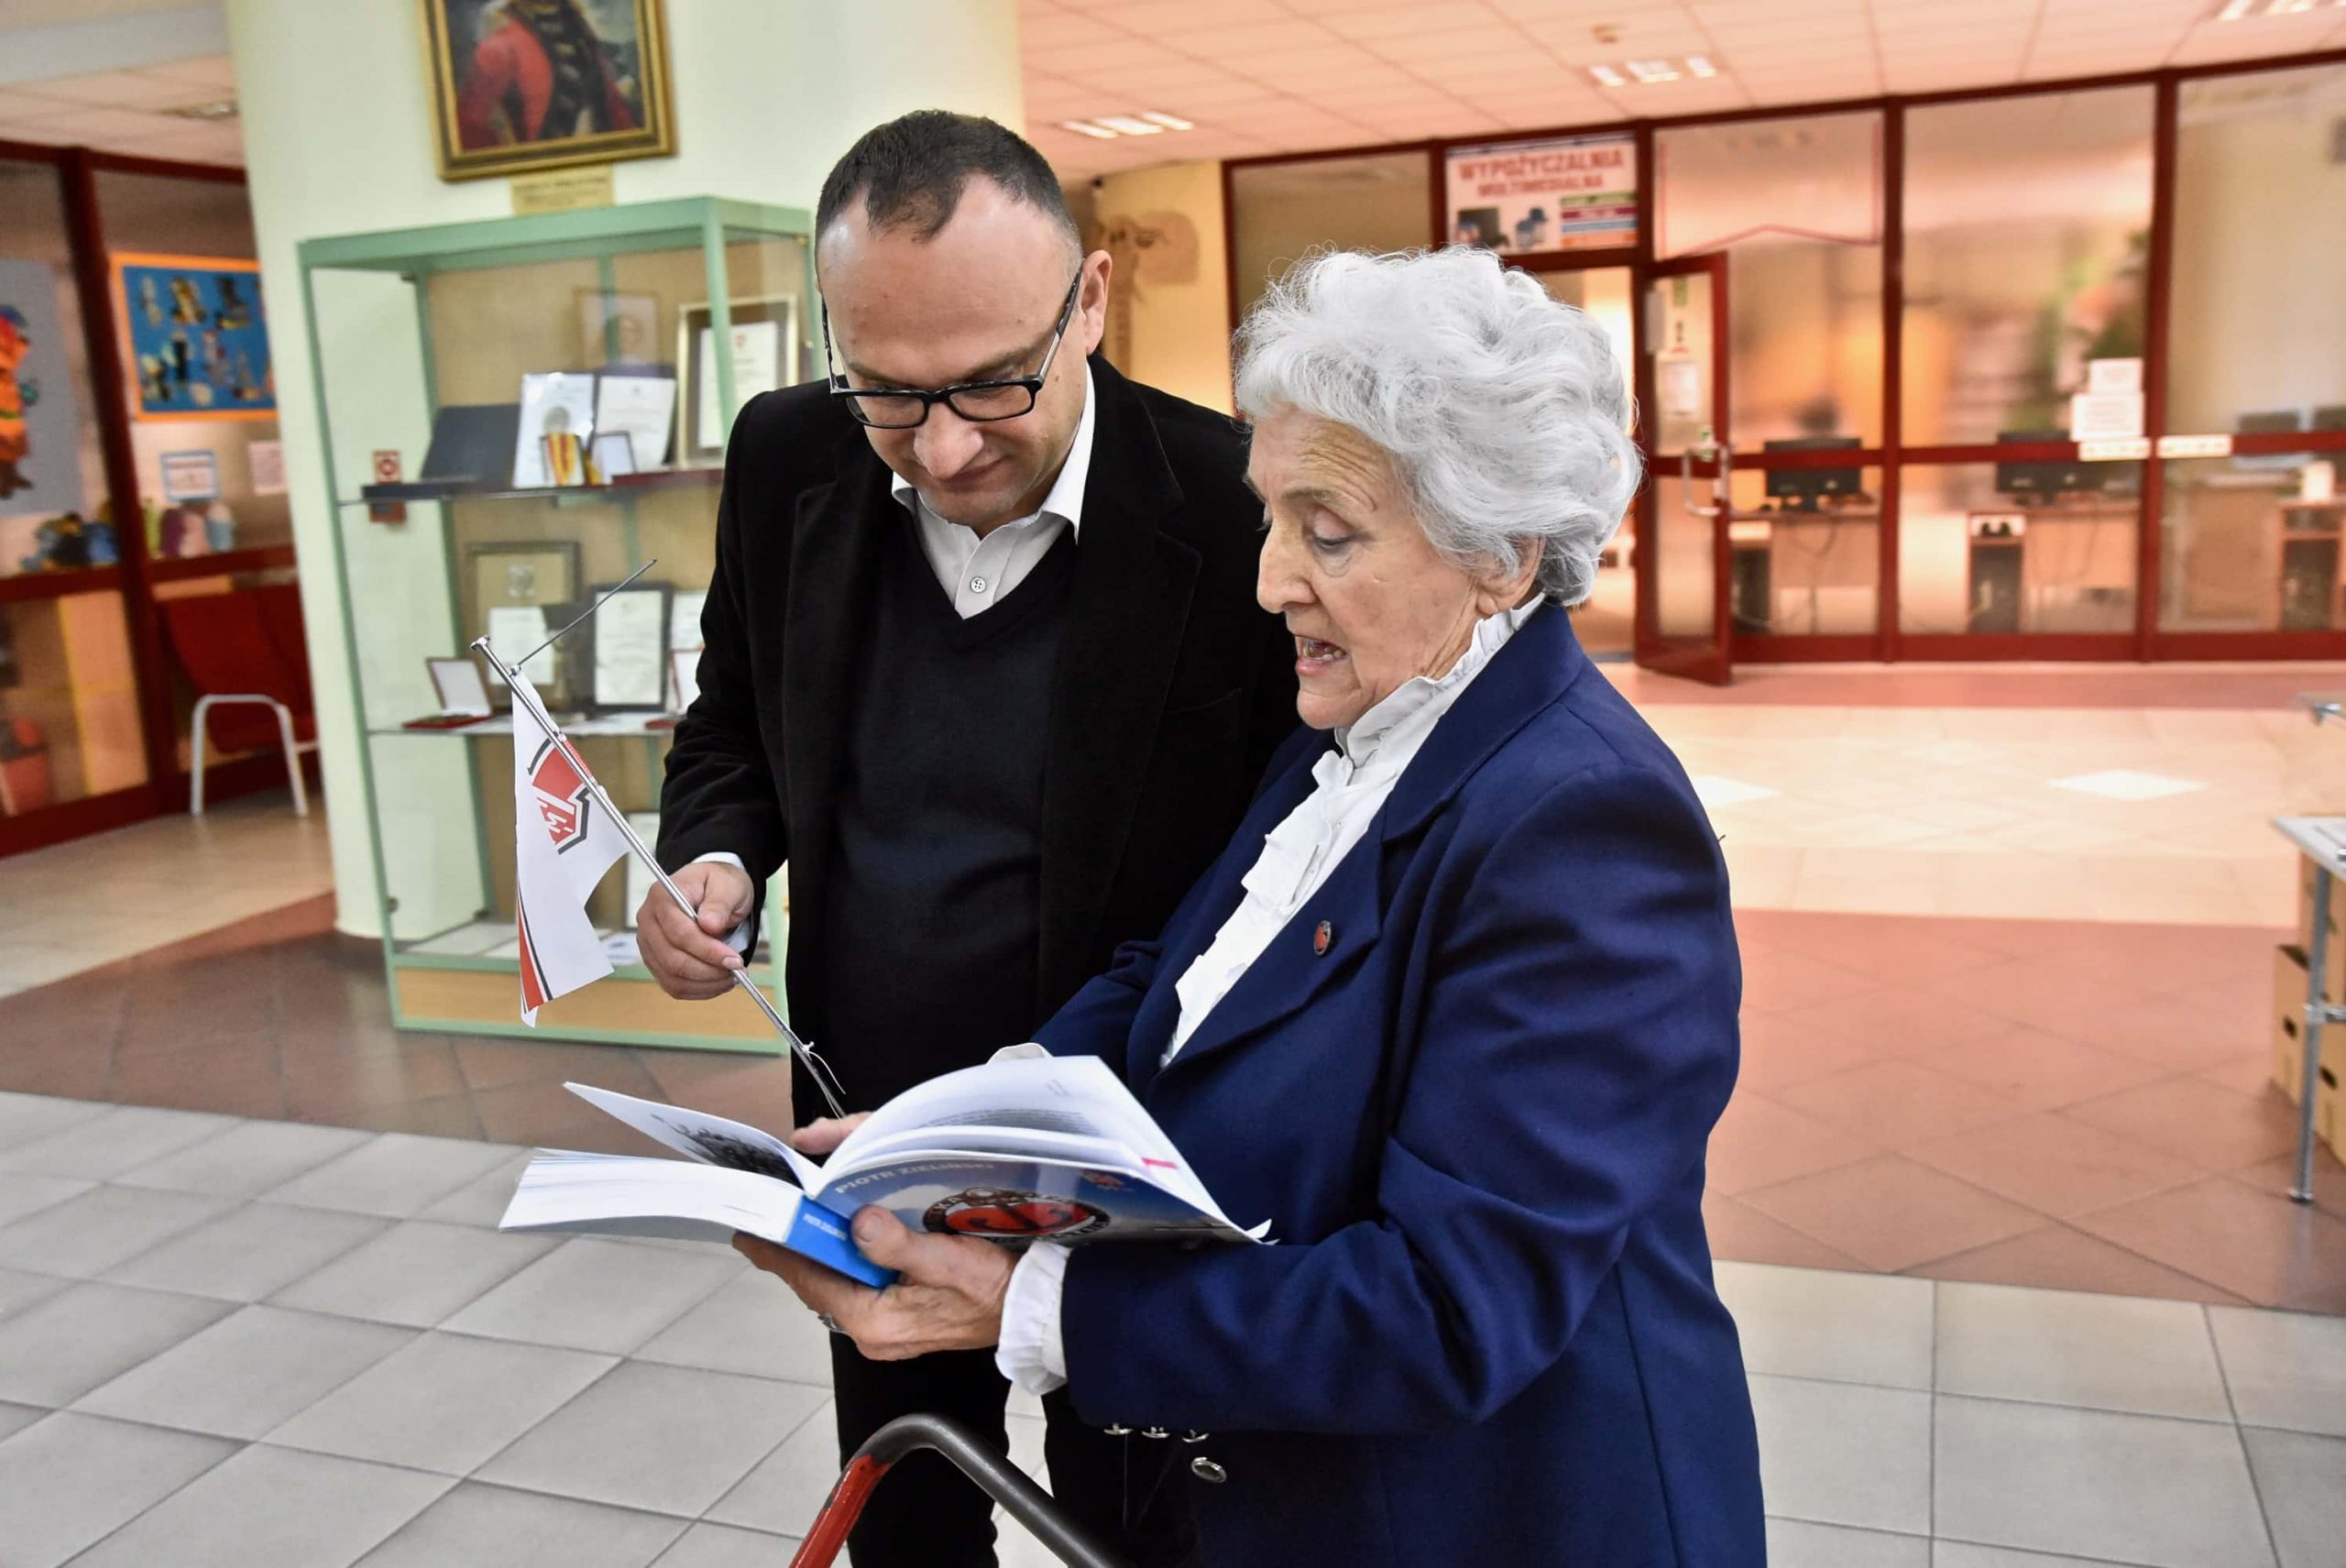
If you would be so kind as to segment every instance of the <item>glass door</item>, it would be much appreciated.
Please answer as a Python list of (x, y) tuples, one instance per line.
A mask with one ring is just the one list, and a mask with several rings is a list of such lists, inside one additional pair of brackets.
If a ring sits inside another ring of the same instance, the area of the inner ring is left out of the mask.
[(1658, 262), (1649, 275), (1645, 300), (1651, 477), (1645, 497), (1638, 556), (1636, 660), (1642, 667), (1720, 685), (1730, 680), (1734, 561), (1730, 537), (1727, 256), (1713, 254)]
[[(1597, 658), (1628, 658), (1634, 648), (1634, 599), (1633, 528), (1626, 523), (1603, 550), (1590, 597), (1572, 610), (1573, 628), (1584, 651)], [(1625, 375), (1635, 378), (1635, 290), (1631, 267), (1618, 264), (1539, 270), (1534, 275), (1551, 297), (1583, 310), (1602, 328)]]

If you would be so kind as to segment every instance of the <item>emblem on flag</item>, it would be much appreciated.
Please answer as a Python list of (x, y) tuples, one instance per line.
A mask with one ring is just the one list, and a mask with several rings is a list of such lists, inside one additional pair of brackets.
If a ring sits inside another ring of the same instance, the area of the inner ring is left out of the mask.
[(566, 852), (590, 837), (591, 786), (586, 769), (565, 739), (549, 737), (528, 763), (530, 784), (536, 795), (538, 813), (557, 852)]

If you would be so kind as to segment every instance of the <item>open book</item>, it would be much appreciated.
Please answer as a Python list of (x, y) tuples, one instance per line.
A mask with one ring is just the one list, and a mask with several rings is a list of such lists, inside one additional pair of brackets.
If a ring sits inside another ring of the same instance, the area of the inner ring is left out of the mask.
[(864, 1205), (880, 1204), (909, 1227), (1014, 1243), (1148, 1240), (1243, 1242), (1262, 1238), (1229, 1221), (1145, 1108), (1098, 1057), (998, 1059), (927, 1080), (882, 1105), (824, 1161), (811, 1160), (769, 1133), (725, 1118), (573, 1083), (570, 1091), (693, 1161), (543, 1150), (524, 1171), (500, 1228), (583, 1231), (724, 1240), (737, 1230), (760, 1236), (871, 1285), (884, 1286), (893, 1276), (861, 1256), (849, 1235), (848, 1220)]

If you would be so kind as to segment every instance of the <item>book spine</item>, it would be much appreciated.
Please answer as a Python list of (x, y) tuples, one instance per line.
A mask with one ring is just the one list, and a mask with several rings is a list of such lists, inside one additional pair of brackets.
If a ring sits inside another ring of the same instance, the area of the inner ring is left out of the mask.
[(870, 1262), (855, 1248), (847, 1220), (813, 1201), (801, 1197), (784, 1246), (851, 1278), (876, 1288), (884, 1288), (895, 1281), (895, 1273)]

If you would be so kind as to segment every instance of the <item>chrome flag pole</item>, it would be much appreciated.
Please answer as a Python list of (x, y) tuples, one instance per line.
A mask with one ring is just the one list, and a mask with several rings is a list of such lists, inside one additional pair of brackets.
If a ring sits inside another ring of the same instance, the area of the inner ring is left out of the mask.
[[(806, 1066), (833, 1116), (845, 1117), (834, 1077), (812, 1047), (795, 1033), (772, 1000), (743, 969), (730, 971), (734, 984), (749, 994), (796, 1058)], [(598, 779), (579, 763), (586, 785), (624, 837), (631, 852), (639, 858), (682, 911), (696, 923), (699, 913), (608, 795)], [(485, 635), (470, 644), (505, 681), (516, 700), (548, 736), (568, 748), (570, 741), (541, 703), (532, 684), (494, 652)], [(600, 601), (549, 640), (548, 644), (591, 615)]]

